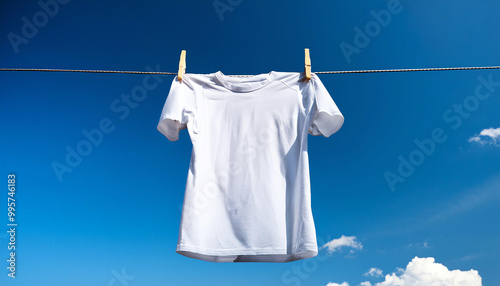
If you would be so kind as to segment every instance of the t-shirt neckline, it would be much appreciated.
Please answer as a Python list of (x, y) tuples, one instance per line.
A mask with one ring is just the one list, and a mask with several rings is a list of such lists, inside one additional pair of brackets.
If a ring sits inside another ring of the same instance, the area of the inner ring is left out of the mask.
[(274, 70), (269, 72), (270, 73), (266, 73), (239, 78), (240, 77), (233, 77), (224, 75), (220, 70), (214, 73), (215, 77), (220, 84), (226, 88), (232, 91), (239, 92), (248, 92), (256, 90), (261, 88), (265, 86), (274, 80), (275, 76)]

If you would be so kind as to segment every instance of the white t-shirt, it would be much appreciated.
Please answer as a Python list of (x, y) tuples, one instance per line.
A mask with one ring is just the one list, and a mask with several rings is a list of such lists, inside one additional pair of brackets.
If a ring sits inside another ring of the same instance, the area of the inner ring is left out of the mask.
[(219, 71), (211, 74), (185, 74), (181, 82), (175, 77), (161, 114), (157, 129), (171, 141), (178, 140), (180, 130), (187, 129), (193, 146), (186, 185), (176, 252), (192, 258), (216, 262), (287, 262), (316, 256), (318, 252), (315, 227), (312, 214), (307, 143), (308, 134), (328, 137), (340, 129), (344, 121), (343, 116), (317, 75), (313, 73), (309, 81), (305, 80), (304, 73), (292, 72), (273, 72), (247, 77), (226, 76)]

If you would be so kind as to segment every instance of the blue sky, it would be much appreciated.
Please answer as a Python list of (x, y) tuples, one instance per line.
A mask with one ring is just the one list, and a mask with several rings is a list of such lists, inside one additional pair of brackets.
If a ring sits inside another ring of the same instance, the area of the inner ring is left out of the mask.
[[(319, 244), (329, 243), (316, 258), (288, 263), (253, 263), (221, 264), (190, 259), (175, 253), (182, 201), (192, 147), (187, 130), (182, 131), (178, 142), (170, 142), (155, 129), (173, 76), (159, 76), (146, 79), (156, 85), (132, 106), (123, 102), (122, 97), (143, 86), (145, 75), (68, 73), (0, 72), (0, 167), (4, 187), (9, 173), (16, 174), (16, 258), (16, 280), (8, 277), (7, 191), (3, 193), (2, 230), (0, 237), (1, 285), (10, 285), (294, 285), (356, 285), (383, 282), (393, 271), (401, 280), (413, 273), (409, 263), (425, 263), (414, 258), (435, 258), (430, 267), (445, 266), (450, 270), (477, 271), (484, 285), (499, 285), (500, 162), (500, 70), (474, 70), (392, 73), (319, 75), (346, 119), (341, 130), (329, 138), (308, 136), (313, 210)], [(0, 67), (177, 71), (180, 50), (187, 50), (187, 72), (194, 73), (256, 74), (274, 71), (303, 71), (305, 47), (311, 49), (312, 71), (500, 65), (499, 1), (251, 1), (47, 1), (13, 1), (0, 3)], [(100, 128), (106, 132), (96, 144), (85, 145), (85, 132)], [(65, 158), (79, 146), (89, 153), (79, 158)], [(66, 164), (68, 169), (58, 177), (53, 164)], [(353, 54), (341, 49), (349, 46)]]

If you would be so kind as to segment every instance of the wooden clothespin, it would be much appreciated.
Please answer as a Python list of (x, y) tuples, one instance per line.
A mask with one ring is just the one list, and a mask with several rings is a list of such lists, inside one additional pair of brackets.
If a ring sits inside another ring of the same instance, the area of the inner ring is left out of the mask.
[(186, 51), (184, 50), (182, 50), (181, 53), (179, 65), (178, 74), (178, 80), (181, 81), (182, 81), (183, 76), (185, 72), (186, 66)]
[(305, 51), (305, 75), (308, 80), (312, 79), (311, 78), (311, 62), (310, 58), (309, 49), (306, 48)]

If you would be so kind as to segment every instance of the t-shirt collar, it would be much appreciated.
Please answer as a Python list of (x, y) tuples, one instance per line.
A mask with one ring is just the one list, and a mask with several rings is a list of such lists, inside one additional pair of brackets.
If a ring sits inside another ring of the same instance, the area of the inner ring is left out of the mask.
[(220, 70), (214, 73), (216, 79), (221, 85), (230, 90), (237, 92), (247, 92), (256, 90), (265, 86), (273, 80), (275, 76), (274, 71), (264, 74), (255, 75), (247, 77), (233, 77), (224, 75)]

